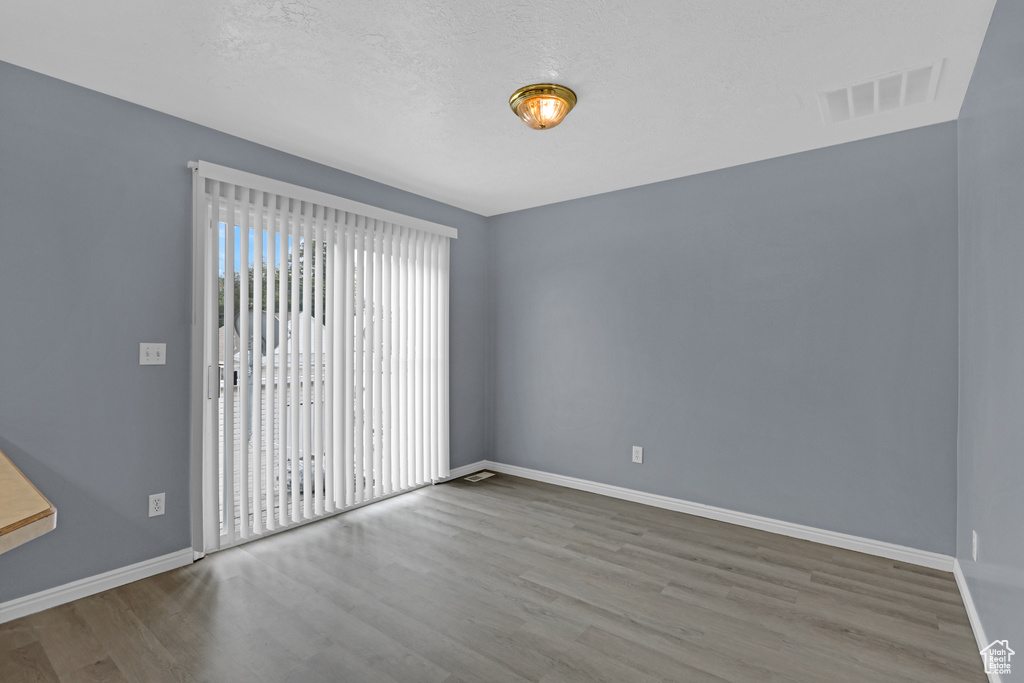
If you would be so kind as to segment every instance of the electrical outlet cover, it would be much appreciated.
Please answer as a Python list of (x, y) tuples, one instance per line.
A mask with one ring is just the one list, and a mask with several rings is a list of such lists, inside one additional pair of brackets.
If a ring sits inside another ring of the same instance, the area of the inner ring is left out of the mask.
[(163, 515), (165, 512), (165, 493), (160, 493), (158, 494), (153, 494), (149, 496), (149, 517)]

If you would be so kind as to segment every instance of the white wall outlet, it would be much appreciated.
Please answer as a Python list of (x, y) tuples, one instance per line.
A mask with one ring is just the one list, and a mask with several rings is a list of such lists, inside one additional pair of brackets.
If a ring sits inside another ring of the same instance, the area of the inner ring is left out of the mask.
[(640, 446), (632, 446), (632, 462), (634, 463), (643, 464), (643, 448)]
[(163, 515), (165, 511), (165, 493), (159, 493), (157, 494), (153, 494), (149, 496), (149, 517)]
[(978, 535), (976, 530), (972, 530), (972, 558), (976, 563), (978, 556)]
[(140, 343), (140, 348), (139, 365), (165, 365), (166, 347), (166, 343)]

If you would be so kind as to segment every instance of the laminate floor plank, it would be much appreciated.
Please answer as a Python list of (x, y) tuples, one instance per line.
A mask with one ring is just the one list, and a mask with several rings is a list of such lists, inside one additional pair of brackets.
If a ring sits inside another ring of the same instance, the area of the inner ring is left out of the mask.
[[(360, 619), (349, 611), (349, 602), (343, 598), (336, 600), (328, 582), (321, 580), (320, 585), (328, 584), (318, 591), (312, 584), (318, 580), (307, 572), (292, 576), (265, 565), (273, 571), (258, 584), (278, 595), (288, 595), (291, 608), (300, 612), (303, 618), (310, 627), (329, 634), (329, 642), (321, 643), (307, 661), (314, 670), (322, 670), (324, 663), (337, 659), (336, 652), (347, 652), (362, 661), (365, 666), (375, 666), (385, 679), (404, 680), (443, 681), (449, 673)], [(328, 656), (323, 653), (335, 653)]]
[[(680, 637), (662, 628), (633, 621), (630, 616), (610, 613), (586, 604), (572, 604), (573, 609), (590, 613), (595, 630), (588, 630), (580, 640), (598, 646), (593, 639), (601, 632), (609, 634), (613, 639), (603, 639), (601, 647), (608, 648), (610, 643), (616, 643), (623, 649), (612, 651), (619, 656), (630, 657), (632, 653), (648, 648), (681, 663), (679, 680), (687, 680), (682, 677), (687, 671), (699, 671), (701, 676), (715, 676), (736, 683), (766, 681), (772, 673), (761, 661), (755, 661), (731, 651), (727, 652), (714, 638), (701, 633), (696, 637)], [(775, 643), (779, 643), (776, 637), (770, 639)]]
[(0, 654), (0, 681), (7, 683), (59, 683), (59, 678), (53, 669), (41, 644), (36, 640), (20, 647), (9, 649)]
[(130, 680), (161, 682), (176, 682), (190, 680), (165, 647), (119, 599), (115, 591), (109, 591), (71, 603), (117, 665), (119, 670)]
[(723, 683), (912, 683), (981, 683), (986, 680), (962, 600), (952, 574), (666, 510), (498, 474), (475, 484), (459, 480), (413, 492), (211, 555), (195, 564), (0, 625), (0, 681), (116, 682), (121, 681), (297, 682), (549, 683), (578, 681)]
[(111, 658), (107, 657), (60, 676), (61, 683), (122, 683), (127, 681)]
[(31, 621), (27, 618), (16, 620), (0, 624), (0, 660), (2, 660), (3, 653), (7, 651), (17, 649), (38, 641), (39, 637)]
[(944, 600), (938, 601), (926, 596), (913, 595), (894, 588), (883, 579), (873, 582), (847, 578), (815, 571), (811, 578), (811, 583), (833, 594), (848, 594), (853, 599), (859, 596), (882, 599), (932, 612), (938, 617), (946, 618), (952, 621), (958, 621), (962, 613), (966, 614), (962, 603), (958, 604)]
[(710, 673), (692, 664), (685, 662), (681, 657), (668, 655), (662, 650), (644, 643), (641, 638), (628, 639), (592, 625), (576, 641), (594, 651), (608, 653), (622, 663), (637, 669), (649, 675), (659, 677), (664, 680), (685, 681), (689, 683), (725, 683), (728, 679)]
[(169, 652), (173, 652), (177, 663), (189, 677), (197, 681), (233, 683), (247, 681), (272, 683), (273, 679), (266, 674), (287, 673), (288, 669), (280, 667), (283, 661), (297, 667), (300, 663), (297, 658), (282, 655), (279, 649), (267, 650), (253, 646), (253, 640), (237, 636), (232, 639), (231, 630), (224, 627), (211, 632), (200, 616), (196, 618), (186, 612), (177, 612), (148, 623), (148, 628), (165, 646)]
[[(519, 681), (523, 679), (454, 639), (440, 627), (440, 620), (435, 620), (436, 612), (427, 609), (426, 622), (409, 615), (408, 611), (418, 596), (410, 598), (390, 594), (391, 585), (384, 589), (378, 584), (370, 584), (370, 593), (357, 585), (363, 581), (341, 581), (329, 570), (337, 564), (324, 561), (322, 554), (315, 562), (305, 564), (302, 573), (303, 580), (330, 599), (352, 618), (368, 625), (388, 639), (401, 644), (411, 652), (439, 668), (458, 673), (463, 680)], [(292, 565), (296, 563), (284, 554), (276, 552), (265, 553), (266, 561)], [(386, 599), (379, 598), (373, 591), (381, 591), (387, 595)], [(406, 612), (391, 606), (392, 602), (398, 602)], [(407, 680), (428, 680), (426, 674)], [(264, 555), (256, 546), (250, 546), (255, 554)], [(360, 574), (364, 571), (360, 569), (355, 572)]]
[[(78, 613), (74, 604), (66, 604), (30, 616), (28, 621), (32, 624), (53, 669), (62, 679), (68, 673), (90, 667), (101, 661), (108, 659), (106, 649)], [(110, 667), (100, 667), (103, 671)]]

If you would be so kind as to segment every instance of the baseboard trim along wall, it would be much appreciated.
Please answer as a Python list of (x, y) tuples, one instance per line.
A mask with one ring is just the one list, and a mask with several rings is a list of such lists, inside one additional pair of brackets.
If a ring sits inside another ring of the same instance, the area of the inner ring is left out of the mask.
[(192, 563), (193, 559), (193, 550), (188, 548), (73, 582), (0, 604), (0, 623), (4, 623), (53, 607), (117, 587)]
[(449, 481), (473, 474), (484, 469), (493, 469), (496, 464), (489, 461), (482, 460), (477, 462), (451, 469), (449, 475), (443, 480)]
[(788, 522), (651, 493), (495, 462), (484, 460), (452, 470), (449, 480), (485, 469), (497, 472), (658, 507), (828, 545), (949, 572), (954, 570), (954, 557), (880, 541)]
[[(954, 559), (953, 573), (968, 615), (970, 624), (980, 653), (992, 642), (987, 638), (974, 602), (958, 559)], [(990, 683), (1002, 683), (1001, 675), (994, 673), (988, 674)]]

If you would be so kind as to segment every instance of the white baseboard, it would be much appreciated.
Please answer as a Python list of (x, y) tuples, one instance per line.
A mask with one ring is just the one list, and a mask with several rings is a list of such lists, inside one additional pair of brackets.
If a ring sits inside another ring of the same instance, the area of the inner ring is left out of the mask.
[(193, 550), (189, 548), (73, 582), (0, 604), (0, 623), (4, 623), (53, 607), (142, 579), (189, 564), (193, 563)]
[[(971, 628), (976, 640), (979, 652), (985, 649), (991, 642), (987, 638), (971, 594), (959, 560), (955, 558), (953, 573), (968, 615)], [(998, 673), (988, 674), (990, 683), (1001, 683), (1001, 677)]]
[(857, 536), (817, 528), (651, 493), (490, 461), (483, 460), (476, 463), (459, 468), (460, 476), (484, 469), (648, 505), (788, 536), (940, 570), (953, 572), (954, 557)]
[(481, 460), (471, 464), (451, 469), (449, 475), (443, 480), (448, 481), (472, 474), (487, 468), (491, 463), (485, 460)]

